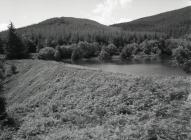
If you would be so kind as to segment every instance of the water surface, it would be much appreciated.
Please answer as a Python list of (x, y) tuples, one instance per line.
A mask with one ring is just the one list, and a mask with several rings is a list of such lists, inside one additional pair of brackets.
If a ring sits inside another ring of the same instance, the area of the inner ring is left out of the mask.
[(122, 62), (117, 59), (109, 62), (101, 62), (96, 59), (90, 59), (86, 60), (82, 60), (74, 63), (78, 65), (91, 67), (99, 69), (103, 71), (111, 72), (128, 74), (142, 76), (153, 76), (151, 75), (160, 76), (190, 76), (180, 68), (179, 67), (175, 67), (169, 64), (169, 61), (165, 60), (142, 60), (130, 61)]

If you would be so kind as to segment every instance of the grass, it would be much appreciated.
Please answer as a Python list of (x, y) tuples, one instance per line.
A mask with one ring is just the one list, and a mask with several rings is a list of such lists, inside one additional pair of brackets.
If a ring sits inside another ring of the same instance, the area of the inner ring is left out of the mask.
[(22, 140), (26, 139), (29, 140), (79, 140), (101, 140), (105, 139), (112, 140), (153, 140), (157, 139), (166, 140), (187, 140), (191, 139), (191, 89), (190, 77), (138, 77), (127, 75), (102, 72), (98, 70), (50, 61), (28, 60), (8, 61), (8, 63), (14, 63), (17, 67), (18, 73), (5, 81), (5, 92), (8, 103), (7, 109), (10, 116), (14, 117), (20, 127), (14, 131), (13, 139)]

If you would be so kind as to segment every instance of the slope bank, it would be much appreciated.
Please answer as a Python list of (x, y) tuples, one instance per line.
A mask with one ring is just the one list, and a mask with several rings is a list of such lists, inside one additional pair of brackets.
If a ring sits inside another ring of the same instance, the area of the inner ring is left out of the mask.
[(16, 119), (20, 126), (13, 137), (16, 139), (40, 139), (53, 140), (76, 139), (105, 139), (114, 140), (118, 139), (122, 140), (129, 139), (141, 139), (145, 140), (152, 139), (190, 139), (191, 121), (191, 90), (190, 79), (183, 77), (162, 78), (152, 77), (137, 77), (120, 74), (107, 73), (96, 70), (79, 67), (56, 62), (46, 61), (22, 60), (8, 61), (8, 63), (14, 63), (18, 68), (19, 73), (7, 79), (5, 87), (5, 93), (8, 101), (8, 105), (7, 109), (10, 115)]

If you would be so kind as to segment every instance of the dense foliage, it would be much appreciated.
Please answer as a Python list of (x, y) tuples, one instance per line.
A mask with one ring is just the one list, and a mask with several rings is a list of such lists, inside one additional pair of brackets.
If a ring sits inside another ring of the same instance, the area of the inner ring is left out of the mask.
[(55, 50), (55, 49), (50, 47), (46, 47), (42, 49), (39, 51), (38, 57), (39, 59), (50, 60), (54, 60)]
[(179, 44), (178, 49), (177, 47), (174, 51), (174, 56), (178, 64), (181, 65), (186, 72), (191, 72), (191, 42), (187, 42), (184, 44)]
[(3, 54), (4, 52), (4, 44), (2, 39), (0, 37), (0, 54)]
[(135, 49), (136, 49), (136, 53), (138, 53), (138, 47), (139, 49), (138, 44), (134, 43), (131, 44), (127, 45), (122, 49), (122, 50), (120, 55), (121, 59), (127, 59), (131, 58), (131, 56), (135, 53)]

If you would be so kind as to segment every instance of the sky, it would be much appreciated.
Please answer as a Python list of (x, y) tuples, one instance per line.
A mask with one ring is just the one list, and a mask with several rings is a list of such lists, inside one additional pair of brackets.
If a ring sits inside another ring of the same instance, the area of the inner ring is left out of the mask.
[(115, 23), (126, 22), (137, 19), (143, 17), (149, 16), (168, 11), (185, 7), (191, 5), (191, 0), (0, 0), (0, 31), (7, 29), (8, 24), (12, 21), (17, 29), (18, 28), (40, 22), (47, 19), (55, 17), (68, 17), (85, 18), (94, 20), (98, 22), (106, 25), (110, 25)]

